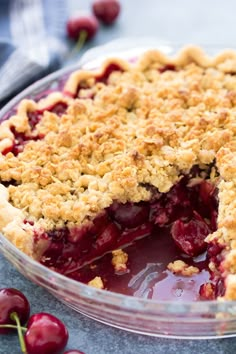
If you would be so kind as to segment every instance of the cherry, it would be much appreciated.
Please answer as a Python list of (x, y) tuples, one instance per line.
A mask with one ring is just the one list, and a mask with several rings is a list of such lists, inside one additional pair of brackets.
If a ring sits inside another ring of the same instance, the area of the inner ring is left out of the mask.
[(115, 202), (113, 202), (108, 211), (112, 218), (114, 218), (116, 222), (118, 222), (122, 227), (126, 228), (134, 228), (142, 224), (148, 220), (149, 214), (149, 207), (147, 203), (130, 203), (128, 202), (124, 204)]
[(102, 22), (107, 25), (109, 25), (113, 23), (117, 18), (120, 12), (120, 4), (118, 0), (95, 0), (92, 5), (92, 9), (95, 16)]
[(173, 239), (178, 247), (186, 254), (190, 256), (197, 256), (206, 249), (207, 245), (205, 241), (206, 236), (211, 232), (207, 224), (203, 221), (198, 220), (195, 218), (188, 222), (182, 221), (184, 220), (179, 219), (172, 224), (171, 230), (171, 234)]
[(67, 330), (65, 326), (59, 319), (52, 315), (47, 313), (39, 313), (31, 316), (28, 322), (27, 329), (24, 337), (27, 354), (56, 354), (61, 352), (65, 347), (67, 343), (69, 335)]
[(72, 350), (69, 350), (63, 353), (66, 354), (83, 354), (85, 353), (78, 350), (74, 350), (76, 349)]
[(112, 249), (116, 243), (116, 240), (119, 238), (120, 234), (118, 227), (115, 224), (111, 223), (107, 225), (107, 226), (98, 237), (94, 246), (94, 250), (96, 250), (100, 254), (107, 251)]
[(96, 34), (99, 28), (99, 24), (95, 16), (91, 15), (83, 15), (79, 16), (74, 16), (69, 19), (66, 26), (67, 27), (67, 31), (68, 37), (74, 40), (80, 40), (84, 35), (83, 41), (89, 40), (93, 38)]
[[(16, 325), (16, 318), (17, 316), (19, 321), (22, 325), (27, 322), (30, 312), (30, 305), (27, 299), (23, 293), (16, 289), (12, 288), (4, 288), (0, 290), (0, 325)], [(0, 328), (0, 333), (5, 333), (9, 332), (12, 328)]]

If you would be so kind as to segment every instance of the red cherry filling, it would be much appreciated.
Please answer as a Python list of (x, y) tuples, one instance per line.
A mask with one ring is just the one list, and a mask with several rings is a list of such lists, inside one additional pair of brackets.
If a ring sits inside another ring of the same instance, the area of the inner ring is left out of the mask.
[(101, 82), (105, 84), (107, 84), (108, 79), (112, 72), (117, 71), (123, 72), (123, 70), (119, 65), (115, 63), (111, 63), (111, 64), (107, 66), (104, 72), (100, 75), (96, 76), (96, 82)]
[(206, 246), (205, 240), (206, 236), (210, 233), (210, 229), (208, 225), (202, 220), (193, 219), (187, 222), (182, 221), (184, 220), (179, 219), (172, 224), (171, 230), (171, 234), (173, 239), (178, 247), (186, 254), (190, 256), (197, 256), (205, 250)]
[[(157, 282), (168, 283), (170, 278), (177, 277), (165, 269), (168, 263), (178, 259), (187, 260), (187, 264), (197, 266), (200, 270), (200, 275), (196, 279), (198, 297), (205, 299), (218, 296), (217, 294), (222, 294), (224, 290), (224, 284), (220, 276), (212, 277), (208, 268), (209, 261), (220, 264), (223, 259), (221, 255), (222, 248), (216, 244), (207, 245), (205, 239), (208, 234), (215, 231), (218, 209), (217, 188), (205, 179), (192, 183), (191, 179), (197, 172), (192, 170), (188, 176), (183, 177), (167, 194), (161, 194), (153, 187), (147, 187), (152, 193), (151, 202), (129, 203), (123, 204), (116, 201), (93, 220), (92, 226), (72, 229), (65, 228), (51, 231), (43, 235), (35, 235), (36, 242), (41, 236), (50, 240), (50, 246), (41, 258), (41, 263), (58, 271), (72, 278), (86, 283), (96, 276), (104, 276), (107, 289), (118, 291), (113, 281), (120, 282), (108, 272), (114, 273), (111, 264), (111, 256), (109, 252), (120, 247), (124, 247), (137, 257), (145, 260), (144, 269), (148, 264), (148, 258), (142, 254), (147, 242), (154, 245), (148, 248), (149, 256), (152, 252), (154, 259), (158, 259), (162, 253), (168, 253), (172, 249), (167, 261), (161, 263), (165, 265)], [(99, 258), (95, 263), (95, 267), (90, 268), (89, 264)], [(127, 287), (129, 277), (126, 273), (125, 278)], [(162, 248), (162, 244), (167, 242), (168, 246)], [(129, 254), (129, 264), (133, 263)], [(207, 286), (200, 286), (208, 283), (212, 284)], [(128, 271), (133, 273), (132, 266)], [(141, 243), (143, 249), (138, 250)], [(210, 296), (210, 287), (213, 289)], [(198, 261), (199, 256), (202, 260)]]
[(68, 107), (68, 105), (64, 102), (59, 102), (57, 103), (52, 105), (42, 110), (41, 113), (45, 112), (43, 111), (48, 111), (54, 113), (59, 116), (61, 116), (66, 113), (66, 111)]
[[(112, 72), (117, 71), (123, 72), (123, 70), (119, 65), (115, 63), (112, 63), (106, 67), (104, 71), (99, 75), (96, 76), (96, 82), (100, 82), (106, 84), (107, 84), (109, 77), (112, 73)], [(92, 99), (94, 98), (94, 94), (92, 94), (89, 90), (87, 95), (82, 95), (84, 96), (80, 97), (80, 92), (81, 90), (85, 90), (90, 88), (88, 84), (85, 82), (80, 82), (78, 86), (75, 94), (71, 94), (70, 92), (63, 92), (66, 94), (73, 97), (73, 98), (78, 97), (85, 99)]]
[(207, 250), (207, 254), (210, 260), (213, 261), (217, 268), (219, 269), (220, 265), (223, 260), (222, 252), (224, 248), (224, 246), (219, 244), (215, 241), (212, 241), (208, 246)]
[(33, 130), (34, 130), (36, 126), (39, 122), (42, 116), (41, 112), (37, 111), (27, 112), (28, 117), (28, 121), (32, 131)]
[(28, 112), (28, 119), (32, 132), (41, 119), (44, 112), (47, 111), (57, 114), (58, 116), (62, 116), (66, 111), (68, 106), (65, 102), (57, 102), (41, 110), (31, 111), (33, 112)]
[(67, 107), (68, 107), (66, 103), (62, 102), (58, 102), (58, 103), (52, 105), (42, 110), (38, 110), (30, 112), (28, 112), (28, 118), (29, 124), (31, 128), (31, 133), (27, 134), (16, 131), (15, 127), (11, 127), (11, 130), (14, 135), (14, 140), (13, 144), (2, 151), (2, 154), (5, 155), (10, 152), (11, 152), (16, 156), (25, 149), (24, 148), (24, 147), (27, 142), (33, 140), (38, 140), (43, 138), (43, 136), (39, 134), (35, 136), (34, 131), (36, 126), (39, 122), (42, 117), (44, 111), (49, 111), (58, 115), (58, 116), (62, 116), (66, 111)]
[(176, 66), (173, 64), (166, 64), (166, 65), (159, 69), (160, 74), (161, 73), (164, 73), (166, 71), (176, 71)]
[(31, 140), (37, 140), (42, 138), (42, 136), (38, 135), (32, 136), (34, 135), (27, 135), (23, 133), (17, 132), (14, 127), (11, 127), (11, 130), (14, 135), (14, 139), (15, 137), (13, 144), (2, 151), (2, 154), (5, 155), (9, 152), (11, 152), (16, 156), (21, 152), (22, 152), (26, 143)]
[[(90, 88), (86, 82), (81, 82), (78, 86), (75, 94), (72, 94), (67, 92), (67, 94), (68, 94), (74, 98), (77, 97), (85, 99), (93, 99), (94, 95), (95, 94), (92, 94), (89, 90)], [(80, 91), (82, 90), (88, 90), (88, 92), (86, 96), (80, 97)]]
[(122, 226), (122, 227), (127, 228), (133, 228), (137, 227), (145, 222), (149, 219), (149, 205), (146, 203), (139, 203), (137, 204), (133, 203), (119, 204), (118, 202), (114, 202), (108, 210), (108, 212), (112, 218)]
[(112, 247), (116, 242), (119, 236), (119, 230), (117, 226), (113, 223), (112, 222), (107, 225), (107, 226), (100, 234), (97, 238), (94, 245), (94, 254), (95, 256), (98, 254), (104, 253), (112, 249)]

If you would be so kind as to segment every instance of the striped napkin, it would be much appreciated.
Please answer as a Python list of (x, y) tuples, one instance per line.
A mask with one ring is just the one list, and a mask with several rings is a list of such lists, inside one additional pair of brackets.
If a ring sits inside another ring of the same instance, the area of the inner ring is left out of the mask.
[(45, 0), (1, 0), (0, 3), (0, 105), (24, 87), (33, 81), (43, 76), (59, 67), (66, 53), (67, 49), (65, 38), (65, 25), (67, 14), (66, 0), (55, 0), (51, 1)]

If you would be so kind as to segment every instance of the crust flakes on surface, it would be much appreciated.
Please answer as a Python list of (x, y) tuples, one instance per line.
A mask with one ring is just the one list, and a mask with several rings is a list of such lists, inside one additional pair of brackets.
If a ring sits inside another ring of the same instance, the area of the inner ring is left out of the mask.
[[(32, 227), (28, 226), (22, 227), (24, 219), (33, 221), (34, 227), (49, 230), (56, 227), (80, 225), (92, 219), (102, 210), (110, 205), (113, 200), (137, 202), (150, 199), (150, 191), (144, 187), (148, 184), (153, 185), (161, 192), (168, 192), (175, 183), (196, 164), (211, 164), (216, 158), (216, 165), (220, 173), (219, 184), (219, 207), (218, 230), (208, 237), (208, 241), (216, 239), (220, 244), (225, 245), (225, 259), (223, 263), (227, 286), (226, 298), (236, 299), (235, 283), (236, 265), (235, 257), (236, 243), (236, 97), (236, 52), (228, 50), (212, 58), (208, 57), (198, 47), (188, 47), (179, 52), (176, 57), (170, 58), (157, 51), (150, 51), (141, 56), (137, 63), (132, 64), (120, 59), (109, 59), (99, 71), (85, 71), (81, 70), (71, 74), (65, 85), (64, 92), (53, 93), (37, 102), (27, 99), (20, 102), (16, 112), (0, 125), (0, 151), (4, 151), (14, 143), (13, 129), (18, 133), (38, 135), (45, 138), (27, 141), (22, 152), (15, 156), (10, 152), (5, 155), (0, 153), (0, 180), (4, 183), (14, 180), (14, 183), (5, 188), (0, 206), (1, 210), (5, 210), (0, 217), (0, 227), (9, 239), (26, 253), (33, 255)], [(68, 110), (60, 117), (46, 109), (58, 102), (62, 102), (68, 104)], [(31, 133), (28, 112), (42, 112), (42, 118)], [(110, 63), (115, 63), (122, 71), (113, 71), (105, 83), (98, 80), (106, 70)], [(177, 70), (160, 71), (167, 64), (174, 64)], [(16, 232), (17, 227), (21, 228), (25, 233)], [(78, 87), (82, 88), (77, 97)]]

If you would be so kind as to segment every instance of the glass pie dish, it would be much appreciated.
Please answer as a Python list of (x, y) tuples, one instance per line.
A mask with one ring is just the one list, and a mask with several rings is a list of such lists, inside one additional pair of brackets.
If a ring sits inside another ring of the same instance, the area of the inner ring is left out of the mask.
[[(29, 279), (45, 288), (61, 301), (70, 307), (94, 319), (119, 328), (154, 336), (186, 338), (214, 338), (236, 336), (236, 301), (159, 301), (129, 296), (102, 290), (86, 285), (55, 272), (29, 257), (18, 249), (2, 235), (0, 235), (0, 249), (7, 259), (24, 275)], [(118, 57), (132, 61), (145, 51), (152, 48), (160, 49), (165, 53), (170, 55), (176, 52), (181, 46), (173, 46), (167, 43), (148, 39), (136, 40), (116, 41), (108, 45), (89, 51), (76, 66), (63, 69), (39, 81), (25, 90), (5, 106), (0, 114), (2, 120), (7, 119), (19, 102), (24, 98), (40, 99), (41, 95), (61, 87), (70, 73), (76, 69), (81, 68), (88, 70), (93, 70), (100, 66), (104, 59), (111, 57)], [(207, 51), (210, 55), (218, 52), (220, 48), (208, 47)]]

